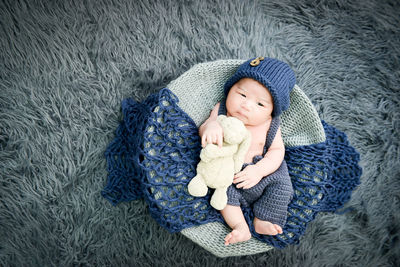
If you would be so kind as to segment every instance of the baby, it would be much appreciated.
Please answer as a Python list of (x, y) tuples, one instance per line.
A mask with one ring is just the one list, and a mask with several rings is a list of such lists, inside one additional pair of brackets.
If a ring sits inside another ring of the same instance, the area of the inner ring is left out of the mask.
[(235, 73), (226, 83), (224, 88), (226, 98), (215, 106), (211, 112), (210, 117), (200, 126), (199, 131), (203, 147), (211, 143), (222, 146), (223, 138), (223, 130), (216, 120), (217, 116), (222, 114), (235, 117), (241, 120), (252, 135), (252, 142), (245, 159), (245, 163), (241, 171), (235, 174), (233, 184), (227, 189), (228, 205), (220, 212), (232, 230), (225, 238), (225, 245), (246, 241), (252, 237), (249, 228), (246, 222), (241, 207), (251, 206), (255, 215), (254, 222), (254, 229), (257, 233), (265, 235), (276, 235), (282, 233), (282, 227), (286, 224), (287, 207), (293, 195), (293, 191), (284, 156), (285, 150), (281, 134), (279, 115), (289, 107), (290, 100), (289, 95), (295, 84), (295, 75), (287, 64), (278, 60), (270, 58), (258, 57), (242, 64)]

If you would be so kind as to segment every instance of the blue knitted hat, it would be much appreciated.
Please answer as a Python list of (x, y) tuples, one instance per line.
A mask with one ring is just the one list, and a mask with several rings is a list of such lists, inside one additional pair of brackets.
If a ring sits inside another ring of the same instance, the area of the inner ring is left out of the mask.
[(226, 96), (233, 85), (241, 79), (244, 78), (251, 78), (259, 82), (268, 88), (272, 96), (274, 104), (272, 115), (274, 117), (278, 116), (289, 107), (290, 101), (290, 93), (296, 82), (295, 74), (291, 68), (285, 63), (276, 59), (270, 58), (258, 57), (249, 60), (239, 66), (239, 67), (233, 76), (225, 83), (224, 90)]

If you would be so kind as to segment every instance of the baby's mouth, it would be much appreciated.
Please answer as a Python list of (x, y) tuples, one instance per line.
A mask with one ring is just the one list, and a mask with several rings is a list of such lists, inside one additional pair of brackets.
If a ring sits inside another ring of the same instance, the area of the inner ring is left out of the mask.
[(240, 112), (237, 112), (237, 114), (239, 117), (247, 119), (247, 115), (244, 114)]

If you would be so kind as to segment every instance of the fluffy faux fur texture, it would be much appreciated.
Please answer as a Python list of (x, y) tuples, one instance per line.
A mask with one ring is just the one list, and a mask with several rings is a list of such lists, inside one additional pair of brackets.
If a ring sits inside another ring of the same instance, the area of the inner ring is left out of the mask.
[[(400, 111), (400, 62), (399, 1), (326, 0), (216, 1), (131, 1), (125, 0), (103, 1), (29, 1), (8, 0), (0, 2), (0, 266), (63, 266), (82, 265), (105, 266), (256, 266), (399, 266), (400, 198)], [(296, 72), (298, 83), (314, 103), (322, 119), (346, 132), (352, 145), (360, 152), (363, 171), (362, 182), (347, 206), (350, 210), (343, 214), (320, 214), (310, 226), (300, 244), (254, 256), (218, 259), (179, 234), (172, 235), (157, 225), (149, 215), (142, 200), (124, 203), (114, 207), (99, 194), (106, 181), (106, 166), (103, 154), (121, 118), (120, 103), (123, 98), (130, 97), (140, 100), (159, 89), (197, 63), (220, 59), (244, 59), (261, 55), (275, 57), (288, 62)]]

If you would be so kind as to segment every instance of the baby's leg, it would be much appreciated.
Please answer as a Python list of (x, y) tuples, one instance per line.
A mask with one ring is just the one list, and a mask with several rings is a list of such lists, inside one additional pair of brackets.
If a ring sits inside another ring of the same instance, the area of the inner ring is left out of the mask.
[(283, 161), (279, 169), (274, 173), (263, 179), (269, 179), (270, 182), (263, 192), (261, 196), (253, 205), (253, 211), (255, 216), (254, 223), (255, 231), (260, 234), (269, 235), (273, 235), (282, 234), (282, 228), (286, 223), (288, 210), (288, 206), (293, 196), (293, 189), (285, 161)]
[(251, 238), (251, 234), (249, 228), (247, 224), (240, 206), (227, 205), (221, 212), (221, 213), (225, 220), (227, 224), (231, 227), (232, 231), (225, 238), (225, 245), (233, 244), (235, 243), (247, 241)]

